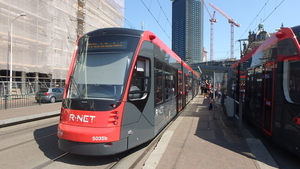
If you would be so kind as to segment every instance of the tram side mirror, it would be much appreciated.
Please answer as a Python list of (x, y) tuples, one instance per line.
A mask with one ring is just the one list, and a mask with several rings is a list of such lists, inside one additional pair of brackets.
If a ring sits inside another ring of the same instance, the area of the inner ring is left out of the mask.
[(129, 98), (132, 99), (136, 99), (140, 98), (140, 93), (136, 93), (136, 92), (140, 92), (140, 89), (136, 86), (131, 86), (129, 94)]

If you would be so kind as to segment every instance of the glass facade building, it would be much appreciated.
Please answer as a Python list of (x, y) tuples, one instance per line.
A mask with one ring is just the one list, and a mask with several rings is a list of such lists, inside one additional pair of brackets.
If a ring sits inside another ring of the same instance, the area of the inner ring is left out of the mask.
[(184, 60), (190, 63), (197, 63), (203, 61), (203, 4), (201, 0), (173, 0), (172, 7), (172, 50)]

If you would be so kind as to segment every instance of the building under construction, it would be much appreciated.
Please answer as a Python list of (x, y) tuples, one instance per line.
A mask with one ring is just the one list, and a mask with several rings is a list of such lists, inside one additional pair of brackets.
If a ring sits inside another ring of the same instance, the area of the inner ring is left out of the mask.
[(0, 67), (0, 95), (9, 94), (23, 94), (34, 93), (41, 87), (64, 86), (64, 81), (66, 77), (77, 37), (92, 30), (105, 27), (124, 27), (124, 0), (30, 0), (14, 1), (0, 0)]

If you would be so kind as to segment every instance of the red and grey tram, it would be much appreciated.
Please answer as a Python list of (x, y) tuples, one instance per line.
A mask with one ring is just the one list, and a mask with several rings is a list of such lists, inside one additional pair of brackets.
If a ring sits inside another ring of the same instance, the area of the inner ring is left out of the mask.
[(283, 28), (267, 39), (264, 42), (247, 54), (238, 62), (231, 67), (235, 70), (236, 87), (234, 91), (235, 99), (238, 100), (240, 96), (243, 104), (243, 115), (259, 128), (266, 135), (277, 144), (299, 156), (300, 156), (300, 85), (300, 30), (300, 26), (289, 28)]
[(155, 35), (149, 31), (142, 31), (124, 28), (105, 28), (90, 32), (80, 37), (77, 42), (76, 49), (73, 56), (68, 75), (62, 105), (57, 135), (59, 148), (70, 153), (86, 155), (110, 155), (122, 152), (132, 148), (152, 139), (157, 135), (198, 92), (199, 75), (194, 71), (185, 63)]

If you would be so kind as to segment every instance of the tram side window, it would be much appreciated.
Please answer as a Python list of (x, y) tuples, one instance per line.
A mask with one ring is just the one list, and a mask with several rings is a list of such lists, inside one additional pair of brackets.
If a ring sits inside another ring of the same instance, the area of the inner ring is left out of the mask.
[(231, 85), (232, 93), (231, 94), (235, 100), (238, 100), (238, 94), (237, 91), (239, 90), (236, 90), (237, 86), (236, 84), (238, 83), (238, 79), (237, 75), (238, 77), (237, 71), (235, 71), (233, 72), (232, 81), (232, 87)]
[(183, 92), (182, 89), (183, 91), (182, 87), (183, 83), (182, 77), (182, 73), (180, 70), (178, 73), (178, 91), (179, 95), (178, 95), (180, 98)]
[(185, 74), (185, 90), (186, 96), (188, 96), (190, 89), (190, 79), (191, 77), (187, 74)]
[(132, 100), (136, 100), (145, 99), (147, 96), (149, 92), (149, 84), (150, 76), (149, 78), (150, 72), (150, 65), (149, 67), (150, 62), (149, 59), (146, 59), (142, 57), (139, 57), (137, 61), (135, 66), (133, 75), (130, 88), (129, 95), (129, 99)]
[(163, 71), (163, 64), (161, 62), (157, 61), (155, 61), (154, 71), (155, 85), (154, 83), (155, 89), (155, 103), (158, 104), (163, 102), (163, 74), (162, 75)]
[(263, 96), (262, 95), (263, 91), (262, 74), (262, 66), (258, 66), (260, 67), (256, 67), (254, 71), (255, 71), (254, 80), (255, 78), (254, 83), (254, 102), (256, 106), (257, 104), (257, 108), (260, 108)]
[(189, 74), (189, 91), (191, 92), (193, 88), (193, 82), (192, 84), (193, 81), (192, 74)]
[(300, 103), (300, 96), (299, 98), (300, 90), (300, 74), (299, 76), (300, 66), (299, 68), (300, 61), (284, 61), (283, 80), (283, 87), (286, 100), (292, 103)]
[(196, 78), (198, 77), (194, 77), (193, 80), (193, 89), (196, 91), (195, 94), (199, 93), (198, 92), (199, 83), (200, 83), (198, 79)]
[(176, 70), (175, 70), (168, 66), (165, 66), (164, 72), (165, 86), (165, 99), (168, 100), (174, 97), (176, 93)]
[(277, 55), (278, 52), (278, 49), (276, 48), (271, 48), (270, 51), (271, 55), (270, 53), (271, 56), (271, 59), (276, 60), (277, 58), (278, 53)]
[(250, 97), (251, 99), (254, 92), (253, 78), (254, 70), (250, 69), (249, 69), (247, 73), (247, 77), (245, 86), (246, 90), (246, 91), (250, 91), (245, 93), (246, 94), (246, 98), (250, 99)]

